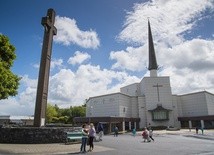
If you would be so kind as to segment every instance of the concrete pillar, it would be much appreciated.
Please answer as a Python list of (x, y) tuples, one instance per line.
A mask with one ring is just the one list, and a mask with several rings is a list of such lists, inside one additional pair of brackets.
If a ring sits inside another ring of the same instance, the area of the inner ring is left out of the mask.
[(123, 121), (122, 124), (122, 130), (125, 131), (125, 121)]
[(129, 130), (131, 130), (131, 122), (129, 122)]
[(136, 130), (137, 128), (136, 129), (137, 126), (136, 122), (134, 122), (134, 123), (134, 127)]
[(112, 126), (111, 125), (111, 121), (109, 124), (109, 131), (107, 132), (111, 133), (112, 131), (111, 130)]
[(193, 128), (192, 127), (192, 123), (190, 119), (189, 121), (189, 129)]
[(201, 120), (201, 128), (202, 128), (206, 127), (204, 125), (204, 120)]

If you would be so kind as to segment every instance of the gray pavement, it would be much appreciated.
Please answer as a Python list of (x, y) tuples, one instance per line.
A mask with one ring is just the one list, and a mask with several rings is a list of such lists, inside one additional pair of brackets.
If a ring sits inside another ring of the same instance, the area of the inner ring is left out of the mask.
[[(199, 131), (198, 136), (193, 129), (191, 132), (187, 130), (173, 131), (167, 131), (164, 130), (160, 131), (154, 131), (154, 137), (155, 141), (148, 143), (144, 143), (141, 136), (141, 132), (138, 132), (136, 137), (134, 137), (129, 133), (124, 134), (117, 137), (115, 137), (112, 135), (108, 135), (103, 137), (103, 141), (94, 143), (95, 147), (93, 152), (88, 152), (85, 154), (102, 155), (162, 155), (214, 155), (214, 130), (205, 131), (203, 136)], [(39, 154), (46, 155), (54, 154), (59, 155), (68, 154), (66, 155), (73, 154), (79, 154), (80, 144), (72, 144), (66, 145), (62, 143), (60, 144), (0, 144), (0, 155), (9, 154), (28, 154), (35, 155)]]

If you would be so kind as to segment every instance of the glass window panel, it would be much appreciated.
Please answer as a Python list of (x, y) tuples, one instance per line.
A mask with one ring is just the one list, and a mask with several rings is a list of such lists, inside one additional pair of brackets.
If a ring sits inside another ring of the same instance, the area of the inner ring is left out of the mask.
[(153, 119), (156, 120), (166, 120), (167, 118), (167, 111), (154, 111), (153, 114)]

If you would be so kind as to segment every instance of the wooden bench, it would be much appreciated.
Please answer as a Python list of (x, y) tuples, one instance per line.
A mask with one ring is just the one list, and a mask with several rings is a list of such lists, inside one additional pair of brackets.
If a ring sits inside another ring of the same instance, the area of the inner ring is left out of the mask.
[(73, 131), (75, 132), (66, 132), (66, 136), (67, 136), (66, 141), (67, 145), (69, 142), (81, 142), (82, 136), (82, 132), (78, 131)]

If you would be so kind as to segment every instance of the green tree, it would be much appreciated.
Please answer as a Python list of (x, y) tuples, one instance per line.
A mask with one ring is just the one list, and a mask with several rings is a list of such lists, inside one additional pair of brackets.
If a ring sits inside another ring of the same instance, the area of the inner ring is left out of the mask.
[(73, 118), (76, 117), (84, 117), (86, 113), (86, 107), (82, 106), (74, 106), (76, 107), (72, 107), (72, 114)]
[(68, 124), (73, 123), (73, 118), (76, 117), (84, 117), (86, 112), (86, 106), (82, 105), (83, 106), (78, 106), (72, 107), (72, 106), (69, 108), (64, 108), (60, 109), (57, 105), (54, 105), (54, 106), (50, 104), (48, 104), (47, 107), (46, 117), (47, 123), (63, 123)]
[(58, 114), (55, 108), (55, 107), (50, 104), (48, 104), (47, 107), (46, 115), (46, 119), (47, 123), (51, 123), (53, 121), (53, 117), (55, 119), (57, 119), (57, 116)]
[(9, 38), (5, 36), (0, 34), (0, 99), (6, 99), (10, 96), (14, 96), (18, 94), (18, 91), (17, 91), (19, 84), (19, 82), (21, 78), (11, 72), (11, 68), (15, 59), (16, 59), (15, 48), (14, 46), (10, 44), (9, 39)]

